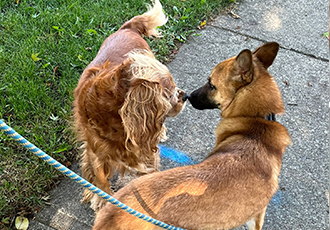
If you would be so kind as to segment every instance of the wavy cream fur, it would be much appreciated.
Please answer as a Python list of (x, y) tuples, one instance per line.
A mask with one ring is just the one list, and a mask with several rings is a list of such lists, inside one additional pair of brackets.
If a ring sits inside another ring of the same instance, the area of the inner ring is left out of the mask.
[(150, 36), (160, 37), (161, 35), (161, 33), (155, 28), (164, 25), (167, 21), (168, 20), (163, 11), (162, 6), (159, 0), (155, 0), (153, 7), (152, 7), (149, 5), (147, 5), (148, 9), (148, 11), (142, 15), (149, 17), (148, 18), (148, 25), (147, 34), (148, 38)]
[(151, 51), (147, 50), (135, 50), (133, 51), (132, 51), (127, 54), (128, 58), (132, 61), (130, 69), (131, 69), (133, 77), (136, 78), (148, 79), (152, 80), (156, 80), (160, 79), (164, 77), (168, 77), (170, 73), (167, 67), (154, 58), (154, 57)]

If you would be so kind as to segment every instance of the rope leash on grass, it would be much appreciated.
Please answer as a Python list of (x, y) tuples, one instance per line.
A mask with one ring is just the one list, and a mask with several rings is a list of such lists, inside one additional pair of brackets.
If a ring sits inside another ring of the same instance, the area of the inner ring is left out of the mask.
[(112, 204), (118, 207), (132, 215), (155, 225), (161, 227), (165, 229), (176, 230), (184, 230), (184, 229), (172, 226), (167, 224), (148, 216), (141, 213), (127, 206), (111, 196), (93, 185), (57, 161), (45, 153), (34, 145), (28, 141), (14, 130), (1, 120), (0, 121), (0, 129), (2, 130), (10, 137), (27, 149), (34, 154), (55, 168), (66, 176), (98, 195)]

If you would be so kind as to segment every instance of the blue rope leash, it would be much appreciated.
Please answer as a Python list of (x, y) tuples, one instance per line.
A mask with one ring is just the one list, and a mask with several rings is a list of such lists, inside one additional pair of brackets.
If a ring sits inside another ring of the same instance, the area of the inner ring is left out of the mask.
[(32, 144), (1, 120), (0, 121), (0, 129), (4, 131), (5, 133), (31, 152), (48, 163), (50, 165), (54, 167), (59, 171), (65, 175), (72, 179), (79, 184), (90, 190), (104, 199), (108, 201), (112, 204), (118, 207), (132, 215), (165, 229), (176, 230), (184, 230), (184, 229), (172, 226), (152, 218), (141, 213), (127, 206), (111, 196), (93, 185), (57, 161)]

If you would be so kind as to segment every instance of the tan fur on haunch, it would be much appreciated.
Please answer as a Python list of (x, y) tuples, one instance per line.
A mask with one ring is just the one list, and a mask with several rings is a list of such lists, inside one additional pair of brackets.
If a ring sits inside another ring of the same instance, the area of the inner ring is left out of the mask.
[[(190, 103), (199, 109), (212, 108), (221, 108), (223, 117), (216, 130), (217, 139), (214, 148), (206, 159), (199, 164), (190, 166), (180, 167), (139, 177), (117, 192), (113, 196), (130, 207), (138, 211), (171, 225), (189, 230), (218, 229), (231, 229), (247, 223), (250, 230), (258, 230), (262, 229), (267, 206), (278, 187), (278, 177), (280, 172), (283, 153), (291, 141), (287, 129), (278, 122), (265, 119), (265, 115), (284, 112), (283, 104), (279, 90), (273, 78), (267, 70), (275, 58), (279, 47), (277, 43), (267, 43), (253, 52), (244, 50), (237, 56), (220, 63), (216, 66), (209, 78), (209, 83), (193, 92), (189, 97)], [(110, 230), (163, 229), (133, 216), (109, 203), (99, 211), (96, 217), (93, 230)]]
[[(142, 35), (151, 36), (160, 36), (155, 27), (163, 25), (167, 19), (163, 12), (160, 2), (156, 0), (154, 6), (149, 8), (147, 13), (135, 17), (128, 21), (116, 32), (108, 37), (103, 43), (96, 57), (86, 68), (82, 74), (74, 93), (74, 127), (78, 140), (83, 142), (82, 166), (82, 174), (84, 178), (107, 193), (111, 194), (109, 179), (115, 172), (145, 173), (157, 171), (159, 162), (159, 150), (157, 145), (161, 139), (166, 137), (166, 130), (164, 123), (166, 116), (176, 116), (182, 109), (185, 103), (182, 99), (183, 91), (177, 89), (172, 77), (166, 66), (157, 61)], [(105, 204), (104, 200), (86, 189), (84, 193), (83, 201), (91, 202), (91, 206), (96, 212)]]

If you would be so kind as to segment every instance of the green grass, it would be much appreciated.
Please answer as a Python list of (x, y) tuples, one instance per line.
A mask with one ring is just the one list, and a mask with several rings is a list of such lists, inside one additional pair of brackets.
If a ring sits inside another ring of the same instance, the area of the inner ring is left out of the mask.
[[(145, 4), (151, 3), (147, 0), (96, 0), (92, 1), (74, 0), (30, 1), (18, 0), (1, 0), (0, 5), (0, 118), (26, 138), (54, 158), (66, 165), (77, 159), (78, 153), (77, 146), (70, 128), (72, 109), (73, 91), (84, 68), (95, 56), (101, 44), (105, 38), (115, 31), (127, 20), (146, 11)], [(12, 141), (1, 132), (0, 137), (0, 228), (10, 228), (16, 215), (23, 211), (26, 216), (31, 217), (45, 202), (48, 192), (61, 177), (55, 170)], [(232, 0), (161, 0), (165, 11), (169, 18), (168, 22), (162, 29), (164, 37), (156, 40), (148, 39), (149, 44), (159, 60), (165, 63), (170, 60), (170, 54), (196, 29), (200, 22), (206, 20), (213, 14), (218, 14), (220, 9), (229, 4)]]

